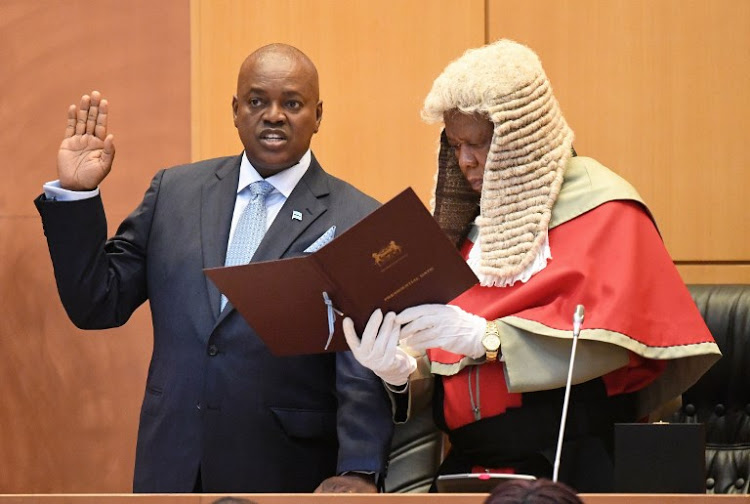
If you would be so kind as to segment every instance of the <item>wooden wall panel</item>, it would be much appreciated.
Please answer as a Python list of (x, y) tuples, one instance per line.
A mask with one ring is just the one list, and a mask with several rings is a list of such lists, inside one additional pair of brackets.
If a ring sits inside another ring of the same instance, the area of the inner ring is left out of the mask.
[(511, 38), (527, 44), (539, 53), (568, 121), (576, 133), (578, 153), (595, 157), (631, 181), (650, 205), (673, 258), (680, 261), (750, 261), (750, 240), (745, 232), (747, 216), (746, 192), (750, 182), (750, 152), (747, 148), (750, 114), (750, 2), (739, 0), (575, 0), (527, 2), (488, 0), (488, 39)]
[(0, 453), (0, 493), (63, 492), (126, 492), (131, 490), (136, 430), (151, 344), (151, 327), (148, 307), (142, 307), (124, 327), (106, 331), (80, 331), (70, 323), (59, 301), (41, 224), (31, 200), (41, 192), (43, 182), (56, 178), (56, 153), (63, 134), (68, 105), (96, 88), (110, 100), (111, 126), (117, 149), (114, 169), (101, 188), (111, 231), (140, 201), (153, 174), (163, 166), (190, 161), (190, 86), (189, 0), (65, 0), (1, 0), (0, 9), (0, 121), (4, 125), (0, 145), (6, 182), (0, 194)]
[(0, 66), (2, 73), (0, 79), (0, 120), (6, 125), (0, 138), (0, 150), (4, 157), (5, 171), (13, 173), (13, 185), (4, 187), (0, 200), (0, 215), (36, 215), (31, 199), (40, 192), (42, 183), (56, 178), (56, 155), (64, 130), (68, 105), (79, 101), (81, 95), (98, 88), (110, 102), (110, 132), (114, 133), (117, 152), (113, 170), (101, 187), (111, 217), (128, 214), (141, 199), (153, 174), (161, 167), (189, 161), (190, 104), (189, 71), (190, 58), (188, 0), (149, 1), (87, 0), (3, 0), (0, 4)]
[(690, 284), (750, 284), (750, 264), (744, 263), (730, 264), (694, 263), (690, 264), (682, 263), (675, 264), (684, 282)]
[(460, 6), (449, 0), (259, 0), (251, 2), (239, 0), (193, 0), (193, 159), (240, 153), (242, 149), (231, 117), (231, 98), (236, 89), (236, 76), (242, 60), (255, 49), (270, 42), (287, 42), (303, 50), (316, 64), (319, 70), (324, 111), (321, 129), (313, 140), (313, 149), (324, 168), (354, 184), (382, 201), (388, 199), (407, 186), (411, 186), (427, 203), (436, 165), (438, 127), (423, 125), (419, 115), (422, 102), (433, 80), (447, 63), (469, 47), (480, 45), (484, 42), (484, 2), (480, 0), (463, 1)]
[(14, 240), (0, 240), (0, 291), (3, 302), (0, 308), (0, 351), (3, 356), (0, 368), (0, 457), (4, 460), (0, 474), (0, 492), (56, 492), (129, 491), (132, 483), (136, 429), (148, 358), (151, 347), (149, 311), (140, 309), (126, 326), (106, 331), (85, 332), (77, 329), (69, 322), (58, 297), (53, 274), (40, 222), (33, 218), (0, 219), (0, 236), (15, 236)]

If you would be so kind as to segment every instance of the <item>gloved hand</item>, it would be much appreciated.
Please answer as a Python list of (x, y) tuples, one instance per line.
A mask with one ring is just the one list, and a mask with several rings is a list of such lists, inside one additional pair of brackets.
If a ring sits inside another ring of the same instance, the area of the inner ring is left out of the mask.
[(485, 349), (481, 342), (485, 332), (487, 321), (483, 318), (466, 312), (457, 306), (436, 304), (424, 304), (405, 309), (396, 316), (396, 324), (401, 326), (401, 341), (403, 345), (415, 350), (425, 350), (429, 348), (441, 348), (450, 352), (467, 356), (473, 358), (479, 358), (485, 355)]
[(377, 309), (372, 314), (362, 334), (361, 341), (357, 334), (352, 320), (348, 317), (343, 320), (343, 329), (346, 340), (354, 356), (360, 364), (370, 369), (383, 380), (387, 383), (396, 386), (404, 385), (408, 381), (408, 377), (417, 367), (416, 359), (398, 347), (400, 331), (400, 326), (395, 323), (396, 315), (392, 312), (387, 313), (384, 318), (381, 310)]

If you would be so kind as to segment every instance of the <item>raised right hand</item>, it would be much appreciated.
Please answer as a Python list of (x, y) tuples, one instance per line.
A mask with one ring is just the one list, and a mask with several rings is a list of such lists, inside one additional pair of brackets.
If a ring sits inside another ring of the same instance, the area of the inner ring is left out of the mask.
[(71, 105), (68, 110), (65, 135), (58, 152), (58, 176), (61, 187), (65, 189), (78, 191), (95, 189), (107, 175), (111, 169), (115, 152), (112, 134), (107, 135), (107, 124), (108, 104), (107, 100), (103, 99), (98, 91), (94, 91), (89, 95), (83, 95), (79, 106)]

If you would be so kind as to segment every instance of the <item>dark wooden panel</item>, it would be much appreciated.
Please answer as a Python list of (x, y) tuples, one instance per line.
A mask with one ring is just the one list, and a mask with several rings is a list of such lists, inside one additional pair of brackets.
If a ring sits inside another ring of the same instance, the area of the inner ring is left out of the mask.
[(190, 33), (188, 0), (102, 0), (98, 1), (4, 0), (0, 3), (0, 120), (4, 126), (0, 141), (6, 181), (0, 196), (0, 351), (3, 357), (0, 372), (0, 493), (93, 492), (126, 492), (131, 490), (137, 421), (151, 343), (148, 307), (141, 308), (124, 328), (101, 332), (78, 331), (68, 320), (59, 301), (44, 236), (32, 199), (41, 192), (42, 182), (56, 178), (56, 153), (64, 129), (67, 106), (95, 88), (104, 93), (111, 103), (111, 131), (116, 135), (117, 152), (114, 171), (101, 187), (112, 230), (140, 200), (152, 176), (161, 166), (190, 161)]

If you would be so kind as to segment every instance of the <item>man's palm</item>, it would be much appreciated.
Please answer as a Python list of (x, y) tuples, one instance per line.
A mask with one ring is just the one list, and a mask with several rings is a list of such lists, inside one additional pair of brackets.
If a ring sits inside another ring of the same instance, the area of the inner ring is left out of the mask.
[(112, 166), (112, 155), (108, 155), (105, 151), (105, 142), (93, 135), (85, 134), (66, 138), (62, 141), (58, 154), (59, 175), (61, 186), (75, 190), (88, 190), (96, 188), (109, 172)]
[(108, 174), (111, 169), (115, 151), (112, 135), (107, 134), (108, 105), (107, 101), (102, 99), (99, 92), (95, 91), (90, 95), (83, 95), (79, 106), (73, 105), (69, 106), (65, 136), (58, 152), (58, 175), (61, 187), (66, 189), (79, 191), (95, 189)]

